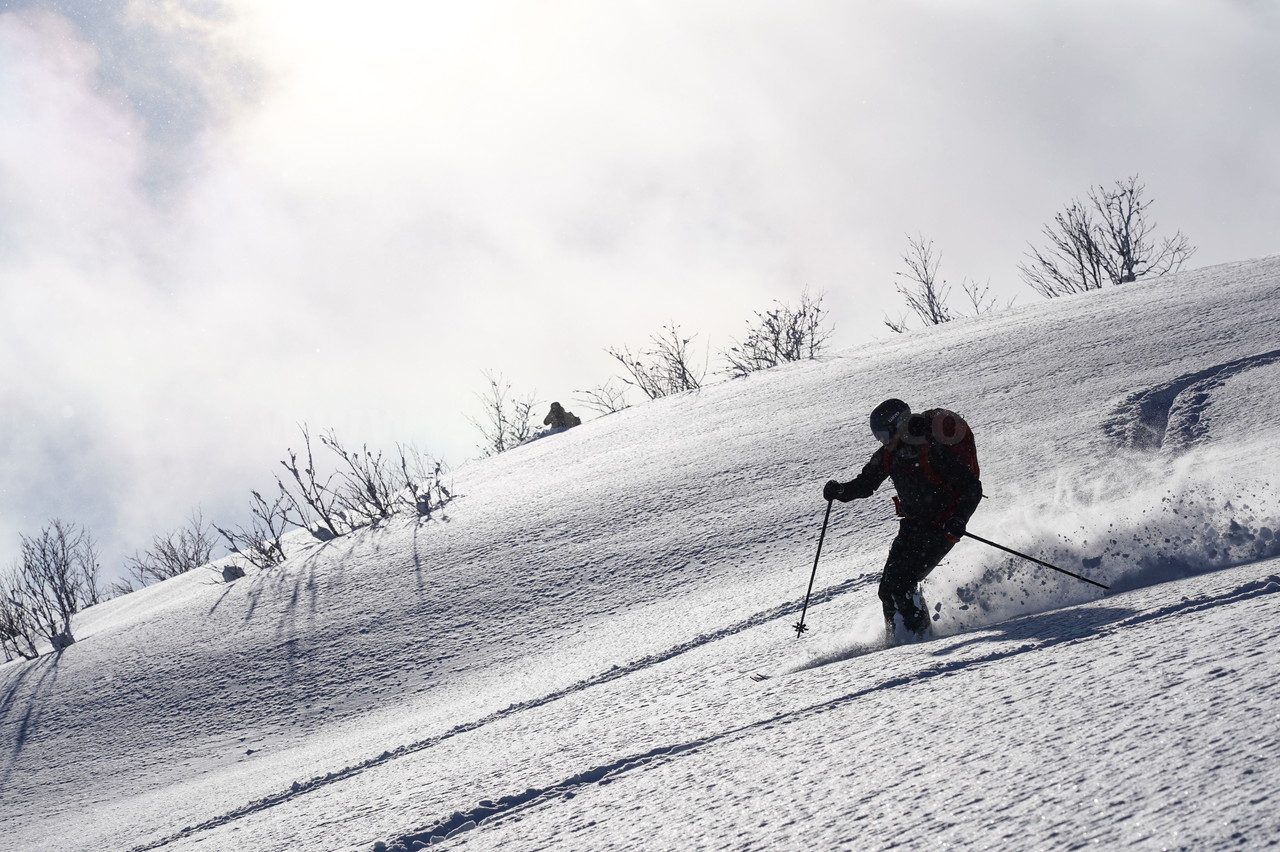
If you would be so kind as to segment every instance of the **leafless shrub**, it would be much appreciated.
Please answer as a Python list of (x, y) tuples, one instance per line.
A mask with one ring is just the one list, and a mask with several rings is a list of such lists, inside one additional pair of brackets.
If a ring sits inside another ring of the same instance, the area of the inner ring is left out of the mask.
[(303, 424), (302, 429), (307, 456), (305, 467), (300, 468), (296, 453), (290, 448), (289, 460), (280, 462), (294, 480), (289, 485), (277, 476), (277, 485), (289, 507), (285, 517), (295, 526), (307, 529), (318, 539), (326, 541), (391, 515), (395, 509), (396, 485), (381, 451), (372, 451), (366, 444), (355, 450), (348, 450), (332, 429), (321, 434), (320, 441), (340, 462), (338, 469), (322, 476), (318, 473), (311, 447), (309, 429)]
[[(280, 462), (290, 476), (276, 478), (278, 496), (270, 503), (258, 492), (253, 492), (252, 523), (248, 528), (227, 529), (215, 526), (235, 554), (262, 571), (285, 561), (284, 533), (291, 527), (308, 530), (317, 540), (326, 541), (405, 512), (429, 518), (453, 499), (452, 491), (445, 483), (443, 462), (433, 460), (411, 446), (398, 444), (395, 460), (365, 445), (349, 450), (331, 428), (320, 435), (319, 441), (335, 461), (335, 469), (321, 474), (313, 452), (310, 430), (305, 424), (300, 426), (306, 460), (289, 448), (289, 458)], [(243, 565), (232, 564), (240, 573), (231, 572), (227, 579), (243, 576)]]
[(442, 461), (428, 459), (416, 449), (398, 446), (400, 457), (400, 466), (405, 484), (404, 494), (408, 495), (408, 503), (418, 517), (430, 520), (436, 512), (443, 509), (453, 498), (452, 489), (444, 484), (445, 466)]
[(125, 559), (125, 566), (128, 571), (128, 584), (114, 584), (113, 591), (122, 593), (179, 575), (210, 563), (217, 544), (216, 530), (205, 521), (201, 512), (195, 509), (188, 520), (186, 525), (162, 537), (156, 535), (149, 550)]
[[(397, 444), (395, 459), (365, 445), (349, 450), (332, 428), (321, 433), (319, 440), (334, 463), (333, 468), (322, 473), (314, 455), (309, 426), (301, 423), (305, 459), (290, 447), (287, 460), (280, 461), (289, 476), (276, 476), (277, 496), (270, 502), (257, 491), (252, 492), (251, 525), (234, 529), (214, 527), (228, 544), (233, 554), (262, 571), (276, 566), (286, 559), (284, 536), (289, 528), (307, 529), (316, 540), (327, 541), (403, 513), (429, 518), (454, 499), (450, 488), (444, 482), (444, 462), (433, 460), (412, 446)], [(228, 581), (244, 575), (244, 565), (233, 560), (223, 574)]]
[[(328, 480), (319, 502), (331, 501), (334, 508), (331, 517), (345, 526), (347, 531), (385, 520), (404, 511), (428, 518), (453, 500), (453, 494), (444, 481), (445, 465), (412, 445), (396, 444), (396, 455), (391, 459), (363, 444), (359, 450), (347, 450), (332, 429), (321, 437), (322, 443), (342, 462), (339, 470)], [(341, 529), (338, 523), (333, 523), (333, 531)]]
[(327, 540), (341, 535), (352, 530), (351, 522), (343, 515), (338, 503), (338, 496), (332, 488), (334, 473), (324, 476), (318, 474), (312, 449), (310, 432), (307, 424), (300, 424), (306, 456), (304, 465), (299, 463), (297, 454), (291, 447), (287, 451), (290, 459), (279, 462), (288, 471), (293, 481), (289, 487), (277, 476), (277, 482), (280, 492), (284, 495), (300, 525), (312, 531), (313, 535), (322, 540)]
[(135, 584), (135, 578), (126, 577), (122, 577), (111, 581), (107, 593), (109, 598), (114, 598), (129, 594), (143, 587), (144, 584), (140, 583)]
[[(291, 502), (283, 491), (270, 503), (257, 491), (252, 491), (251, 520), (249, 526), (232, 529), (214, 526), (227, 543), (232, 553), (259, 570), (267, 570), (280, 564), (286, 559), (283, 538), (289, 526), (300, 526), (302, 521), (291, 519), (289, 513)], [(244, 576), (244, 566), (232, 560), (221, 572), (223, 579), (228, 581)]]
[(744, 377), (752, 372), (773, 367), (783, 363), (816, 358), (832, 332), (824, 326), (825, 311), (822, 306), (822, 293), (813, 299), (807, 290), (802, 295), (798, 307), (779, 302), (774, 309), (761, 313), (757, 311), (755, 322), (749, 322), (749, 331), (744, 341), (735, 343), (722, 353), (728, 365), (728, 373), (733, 377)]
[(900, 280), (894, 286), (907, 304), (908, 311), (896, 320), (886, 317), (884, 321), (887, 327), (898, 334), (908, 331), (909, 316), (914, 315), (925, 327), (940, 325), (969, 315), (978, 316), (995, 309), (997, 300), (989, 295), (989, 284), (979, 284), (966, 278), (960, 284), (968, 302), (969, 312), (951, 306), (951, 288), (944, 279), (939, 278), (940, 256), (935, 251), (933, 242), (920, 235), (914, 237), (908, 236), (908, 247), (902, 256), (907, 271), (894, 273)]
[(103, 591), (98, 582), (100, 567), (95, 543), (87, 529), (61, 520), (53, 520), (36, 537), (21, 536), (21, 560), (0, 587), (3, 601), (0, 605), (0, 637), (7, 654), (16, 654), (30, 659), (36, 656), (36, 639), (47, 640), (55, 651), (60, 651), (75, 642), (71, 627), (71, 617), (77, 612), (102, 601)]
[(612, 377), (602, 385), (592, 389), (575, 391), (579, 396), (575, 397), (576, 402), (602, 415), (615, 413), (629, 407), (625, 399), (625, 389), (614, 386)]
[(968, 300), (973, 316), (979, 316), (987, 313), (995, 309), (996, 301), (994, 297), (989, 295), (990, 286), (988, 282), (980, 285), (976, 282), (966, 279), (962, 284), (962, 288)]
[[(894, 286), (906, 302), (909, 309), (927, 326), (942, 324), (950, 321), (956, 317), (947, 304), (950, 290), (948, 284), (936, 278), (941, 258), (934, 253), (933, 242), (921, 236), (908, 237), (908, 249), (901, 257), (908, 271), (895, 273), (902, 280)], [(906, 330), (905, 318), (896, 323), (886, 320), (886, 324), (894, 331), (901, 332)]]
[(1197, 250), (1181, 232), (1158, 241), (1152, 236), (1157, 224), (1146, 219), (1151, 202), (1142, 198), (1146, 188), (1135, 175), (1110, 187), (1098, 186), (1090, 189), (1086, 202), (1074, 200), (1041, 230), (1049, 244), (1043, 248), (1032, 247), (1028, 254), (1029, 262), (1018, 266), (1024, 282), (1047, 298), (1102, 288), (1107, 282), (1116, 285), (1177, 271)]
[(468, 418), (481, 433), (484, 442), (478, 446), (486, 457), (502, 453), (528, 441), (534, 436), (536, 428), (534, 414), (536, 399), (531, 395), (513, 397), (510, 383), (501, 375), (486, 371), (484, 374), (489, 386), (485, 394), (477, 395), (483, 404), (484, 417), (480, 420)]
[(605, 350), (625, 368), (630, 378), (622, 377), (622, 381), (638, 388), (649, 398), (653, 399), (700, 388), (706, 372), (705, 357), (702, 366), (696, 365), (690, 347), (693, 337), (684, 337), (674, 321), (651, 337), (652, 347), (633, 354), (628, 347)]
[(896, 319), (886, 316), (883, 321), (886, 326), (892, 331), (896, 333), (906, 333), (909, 329), (907, 314), (903, 313)]
[(329, 430), (321, 436), (321, 442), (342, 461), (336, 476), (340, 483), (330, 489), (337, 515), (344, 519), (350, 529), (376, 523), (395, 515), (401, 490), (388, 461), (380, 450), (374, 451), (364, 444), (357, 450), (347, 450), (333, 431)]

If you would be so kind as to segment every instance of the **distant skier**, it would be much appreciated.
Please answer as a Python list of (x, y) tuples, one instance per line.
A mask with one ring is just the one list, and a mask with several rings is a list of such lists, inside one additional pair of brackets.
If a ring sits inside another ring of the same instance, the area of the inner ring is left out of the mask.
[(900, 520), (900, 528), (889, 552), (877, 593), (882, 602), (888, 636), (892, 640), (896, 631), (895, 617), (900, 615), (904, 629), (921, 637), (928, 632), (931, 618), (918, 586), (965, 533), (967, 523), (982, 497), (975, 445), (967, 425), (960, 416), (940, 408), (914, 415), (903, 400), (889, 398), (874, 409), (870, 417), (871, 431), (882, 444), (856, 478), (848, 482), (827, 481), (823, 491), (823, 499), (845, 501), (870, 497), (888, 477), (898, 493), (894, 500)]
[(554, 430), (562, 430), (581, 425), (581, 420), (571, 412), (565, 410), (559, 402), (553, 402), (549, 412), (544, 419), (544, 425), (550, 426)]

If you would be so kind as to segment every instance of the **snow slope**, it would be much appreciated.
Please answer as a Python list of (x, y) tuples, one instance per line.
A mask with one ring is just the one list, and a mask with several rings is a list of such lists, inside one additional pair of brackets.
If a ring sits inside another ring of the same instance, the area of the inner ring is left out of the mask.
[[(1273, 790), (1280, 789), (1280, 665), (1272, 648), (1280, 609), (1280, 466), (1274, 405), (1280, 385), (1280, 258), (1265, 258), (1030, 306), (859, 347), (630, 409), (459, 470), (446, 520), (394, 522), (322, 545), (302, 543), (286, 566), (224, 586), (210, 571), (194, 572), (83, 612), (64, 654), (0, 666), (0, 833), (9, 849), (367, 850), (440, 841), (482, 849), (887, 848), (894, 846), (1225, 848), (1280, 840)], [(878, 651), (878, 568), (894, 529), (888, 496), (834, 507), (804, 641), (793, 636), (822, 517), (821, 482), (853, 476), (874, 448), (864, 415), (886, 395), (960, 410), (976, 430), (987, 494), (971, 529), (1112, 585), (1111, 594), (966, 540), (927, 582), (939, 639)]]

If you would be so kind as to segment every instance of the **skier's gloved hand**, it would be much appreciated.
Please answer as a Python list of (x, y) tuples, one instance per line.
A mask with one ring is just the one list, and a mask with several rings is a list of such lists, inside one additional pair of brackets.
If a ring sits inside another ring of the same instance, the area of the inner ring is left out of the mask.
[(951, 518), (942, 525), (943, 531), (947, 540), (952, 543), (957, 543), (964, 536), (966, 529), (966, 521), (962, 518), (958, 516)]
[(825, 485), (823, 491), (823, 499), (827, 501), (837, 500), (843, 498), (843, 486), (835, 480), (830, 480)]

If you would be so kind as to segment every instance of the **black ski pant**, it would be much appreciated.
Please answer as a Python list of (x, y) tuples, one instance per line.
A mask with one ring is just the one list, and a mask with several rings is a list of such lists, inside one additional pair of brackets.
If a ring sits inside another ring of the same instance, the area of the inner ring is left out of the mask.
[(923, 633), (929, 622), (929, 613), (921, 598), (917, 604), (918, 584), (935, 568), (953, 547), (953, 543), (948, 540), (939, 526), (903, 517), (899, 532), (891, 546), (879, 586), (878, 594), (882, 602), (887, 628), (892, 630), (895, 613), (901, 613), (905, 627), (916, 633)]

